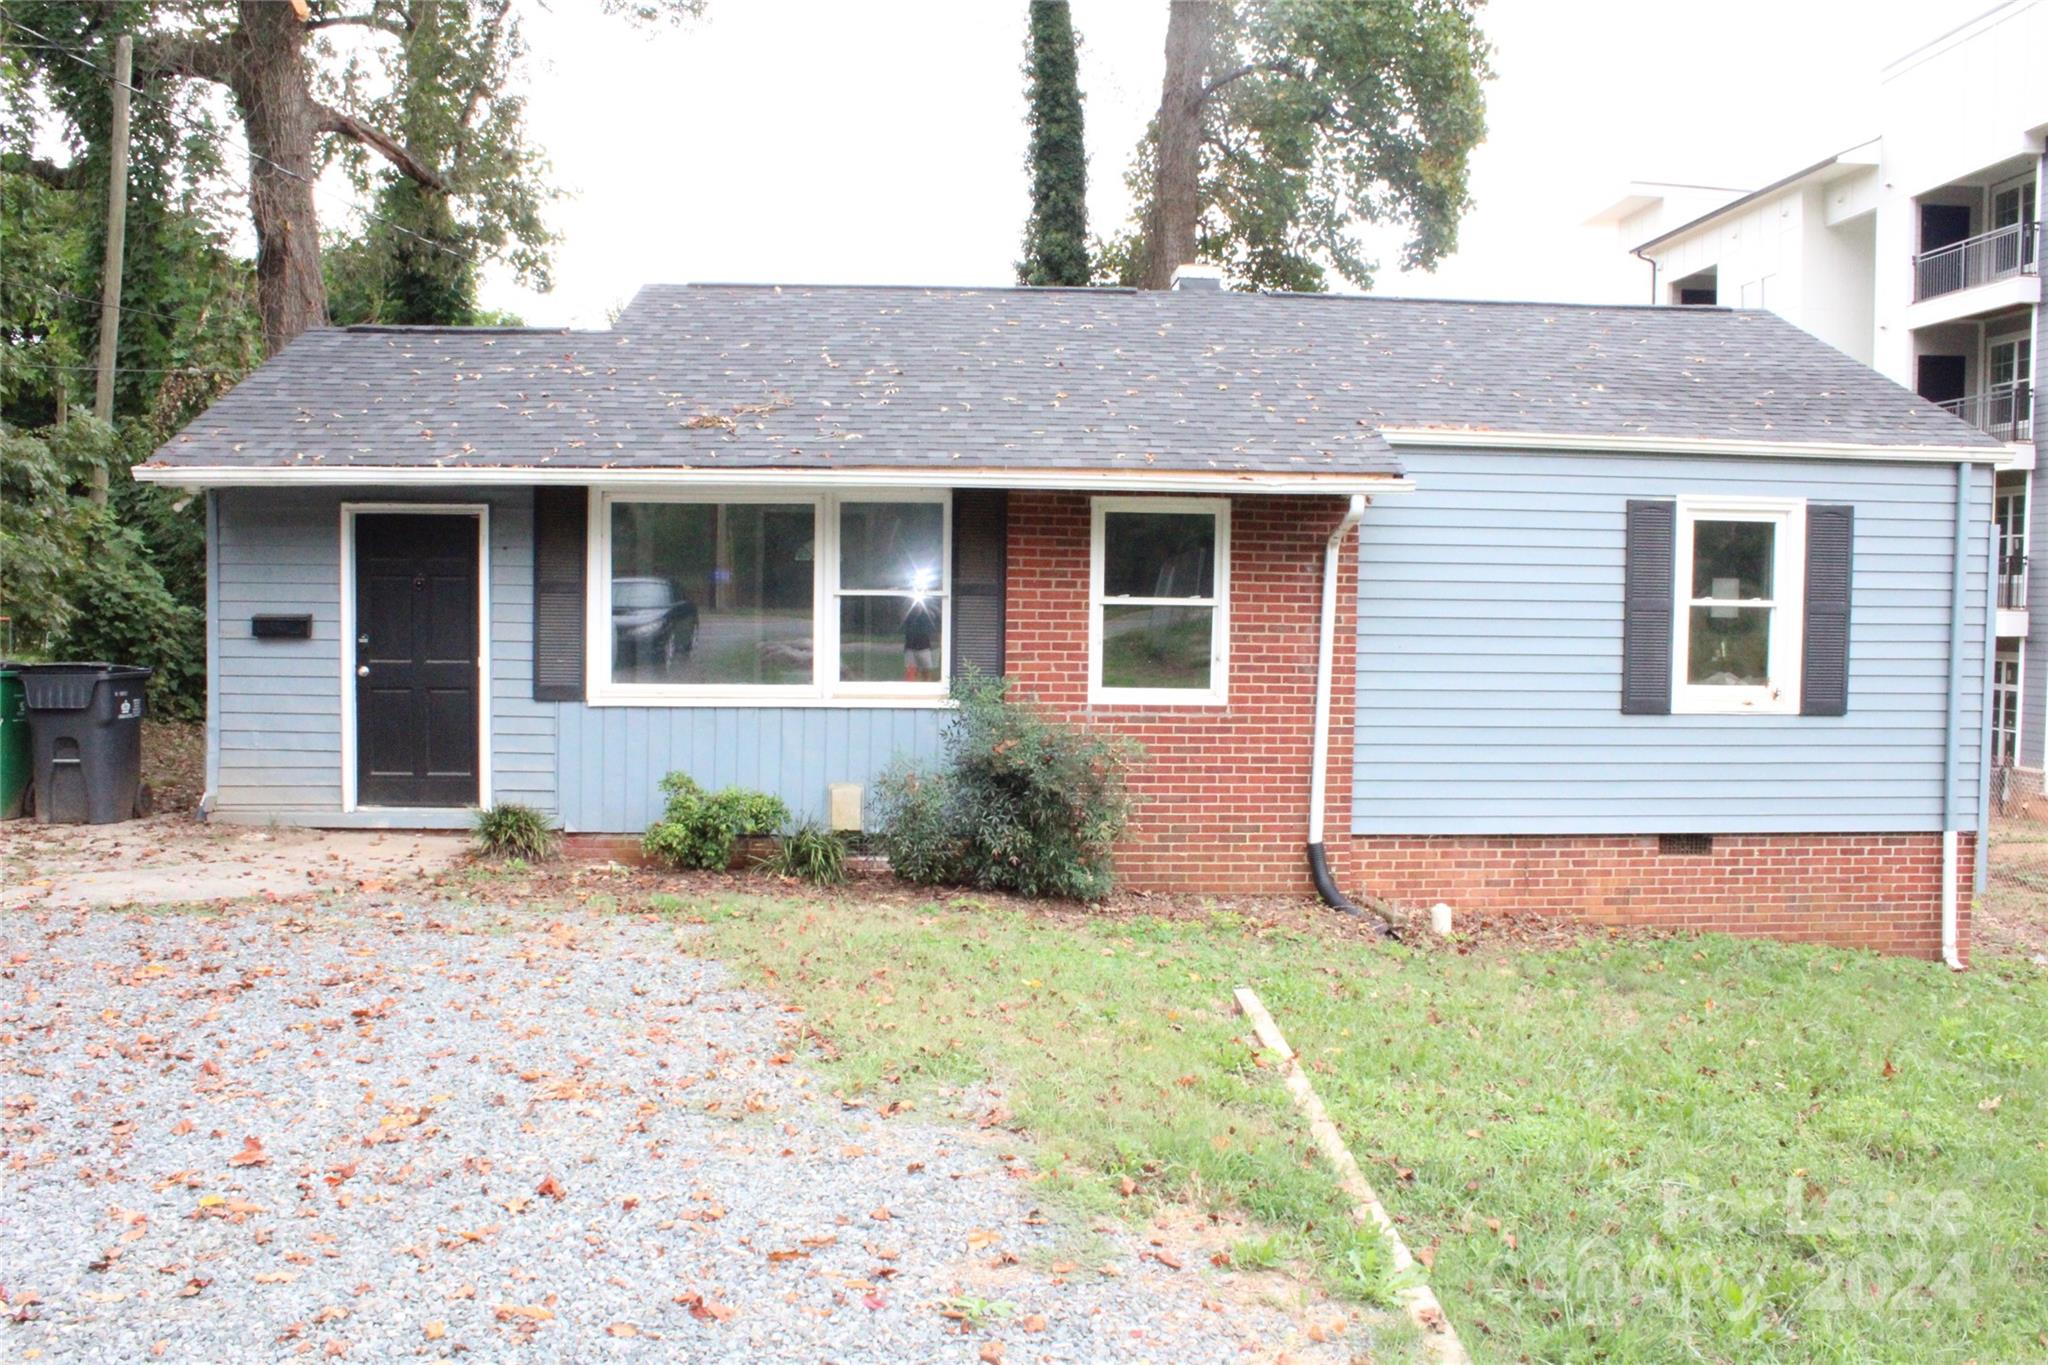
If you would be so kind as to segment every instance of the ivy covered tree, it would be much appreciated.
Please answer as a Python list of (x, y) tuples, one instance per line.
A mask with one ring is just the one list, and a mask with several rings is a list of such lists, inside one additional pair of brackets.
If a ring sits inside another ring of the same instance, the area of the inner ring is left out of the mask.
[(1102, 274), (1123, 283), (1165, 289), (1176, 265), (1198, 260), (1219, 264), (1237, 287), (1312, 291), (1327, 288), (1331, 273), (1358, 288), (1370, 287), (1377, 264), (1364, 257), (1355, 234), (1360, 223), (1404, 228), (1403, 268), (1429, 268), (1456, 247), (1458, 224), (1469, 206), (1468, 161), (1485, 132), (1483, 83), (1490, 77), (1489, 50), (1475, 18), (1481, 0), (1170, 0), (1161, 104), (1127, 178), (1139, 208), (1134, 225), (1103, 248)]
[(1031, 0), (1025, 65), (1030, 144), (1027, 164), (1031, 175), (1031, 209), (1024, 236), (1024, 256), (1017, 269), (1018, 283), (1039, 286), (1081, 286), (1089, 283), (1091, 273), (1087, 229), (1087, 175), (1083, 107), (1078, 74), (1078, 41), (1067, 0)]

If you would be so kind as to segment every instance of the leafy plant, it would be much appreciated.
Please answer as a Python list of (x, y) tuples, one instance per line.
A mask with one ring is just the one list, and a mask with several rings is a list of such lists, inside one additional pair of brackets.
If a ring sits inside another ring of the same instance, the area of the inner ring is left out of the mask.
[(795, 877), (815, 885), (838, 885), (846, 880), (845, 862), (847, 853), (846, 841), (837, 833), (807, 820), (782, 834), (775, 851), (762, 863), (765, 869), (778, 875)]
[(969, 674), (956, 680), (952, 692), (960, 707), (946, 728), (943, 765), (933, 771), (899, 764), (877, 782), (879, 841), (898, 876), (922, 884), (955, 884), (1082, 900), (1100, 899), (1112, 888), (1112, 847), (1122, 837), (1134, 805), (1126, 777), (1143, 752), (1128, 738), (1101, 734), (1048, 716), (1029, 701), (1012, 695), (1008, 680)]
[(510, 802), (496, 804), (478, 812), (474, 825), (474, 836), (479, 852), (488, 857), (538, 861), (548, 858), (556, 847), (557, 835), (547, 815), (529, 806)]
[(739, 837), (768, 834), (791, 821), (790, 811), (778, 797), (735, 787), (709, 793), (686, 774), (671, 771), (659, 783), (667, 801), (662, 816), (648, 828), (643, 838), (643, 851), (668, 867), (721, 870), (729, 865)]

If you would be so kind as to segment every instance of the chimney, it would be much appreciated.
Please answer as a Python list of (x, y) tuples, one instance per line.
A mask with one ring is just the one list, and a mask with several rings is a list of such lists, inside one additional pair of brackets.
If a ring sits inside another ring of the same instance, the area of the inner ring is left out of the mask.
[(1176, 267), (1171, 276), (1170, 288), (1175, 291), (1191, 292), (1196, 291), (1216, 292), (1222, 290), (1222, 272), (1220, 267), (1196, 263), (1188, 263)]

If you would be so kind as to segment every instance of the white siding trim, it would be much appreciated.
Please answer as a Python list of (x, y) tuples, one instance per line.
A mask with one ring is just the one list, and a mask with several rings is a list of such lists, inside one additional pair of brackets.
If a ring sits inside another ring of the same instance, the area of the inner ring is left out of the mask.
[(344, 814), (357, 812), (357, 723), (355, 699), (356, 643), (355, 558), (355, 520), (358, 513), (444, 514), (474, 516), (478, 529), (478, 778), (477, 807), (482, 808), (492, 805), (491, 584), (489, 503), (364, 502), (345, 502), (340, 505), (340, 607), (339, 676), (341, 809)]
[(1695, 456), (1724, 455), (1741, 457), (1952, 464), (1961, 461), (2007, 466), (2015, 458), (2012, 451), (2004, 447), (1860, 445), (1828, 442), (1773, 442), (1732, 439), (1643, 436), (1591, 436), (1528, 432), (1387, 426), (1379, 430), (1392, 447), (1452, 448), (1608, 454)]

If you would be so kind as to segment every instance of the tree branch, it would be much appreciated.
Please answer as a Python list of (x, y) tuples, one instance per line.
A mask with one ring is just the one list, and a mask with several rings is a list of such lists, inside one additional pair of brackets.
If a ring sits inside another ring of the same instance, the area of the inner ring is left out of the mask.
[(220, 43), (183, 35), (155, 35), (143, 41), (137, 54), (138, 64), (145, 69), (205, 80), (233, 87), (234, 65), (228, 49)]
[(352, 26), (380, 31), (403, 41), (410, 36), (406, 26), (396, 21), (380, 18), (372, 14), (354, 15), (337, 14), (317, 16), (305, 22), (304, 28), (309, 31), (341, 26)]
[(60, 190), (75, 190), (83, 187), (82, 169), (79, 165), (60, 166), (49, 160), (17, 152), (0, 153), (0, 170), (27, 176), (50, 188)]
[(1206, 83), (1196, 97), (1195, 104), (1199, 107), (1218, 91), (1241, 78), (1259, 71), (1270, 71), (1282, 74), (1295, 74), (1293, 67), (1285, 61), (1275, 60), (1266, 62), (1244, 64)]
[(411, 150), (395, 139), (346, 113), (326, 105), (317, 105), (318, 121), (317, 132), (338, 134), (375, 151), (408, 178), (427, 188), (446, 193), (449, 187), (439, 173), (419, 159)]

